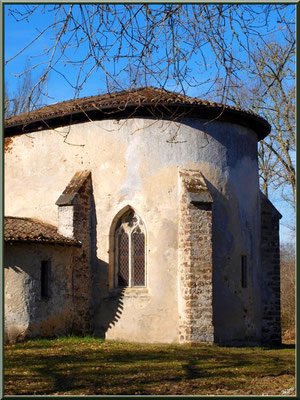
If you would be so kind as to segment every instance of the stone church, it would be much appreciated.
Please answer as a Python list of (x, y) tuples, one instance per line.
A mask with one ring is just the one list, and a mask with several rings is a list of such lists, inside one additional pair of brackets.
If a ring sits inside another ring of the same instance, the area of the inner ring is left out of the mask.
[(61, 102), (9, 118), (5, 122), (5, 218), (4, 222), (5, 316), (5, 340), (10, 343), (27, 337), (78, 334), (91, 334), (111, 340), (176, 343), (215, 343), (223, 345), (244, 345), (277, 344), (281, 342), (280, 313), (279, 224), (281, 215), (259, 189), (257, 143), (270, 132), (270, 124), (259, 116), (237, 108), (150, 87)]

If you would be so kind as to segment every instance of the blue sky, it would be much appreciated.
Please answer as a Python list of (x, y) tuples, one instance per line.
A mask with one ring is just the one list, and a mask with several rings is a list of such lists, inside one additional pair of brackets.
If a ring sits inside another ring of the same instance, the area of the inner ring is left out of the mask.
[[(5, 4), (4, 9), (5, 33), (4, 39), (5, 53), (6, 60), (18, 53), (29, 41), (46, 27), (53, 18), (52, 5), (48, 4), (44, 10), (42, 7), (27, 20), (17, 22), (9, 13), (10, 8), (22, 10), (23, 5), (16, 5)], [(46, 67), (49, 55), (38, 56), (46, 49), (50, 47), (54, 34), (53, 30), (48, 30), (42, 37), (19, 56), (7, 64), (5, 70), (5, 77), (9, 87), (13, 90), (16, 86), (18, 81), (17, 75), (23, 72), (26, 59), (30, 61), (31, 66), (40, 64), (35, 70), (35, 77)], [(57, 73), (51, 72), (49, 76), (49, 99), (44, 99), (44, 102), (51, 103), (73, 98), (74, 92), (73, 88)], [(201, 57), (192, 57), (189, 63), (189, 67), (197, 77), (201, 76), (200, 80), (204, 82), (208, 79), (213, 79), (216, 73), (216, 69), (213, 64), (214, 60), (214, 56), (209, 48), (204, 48), (205, 56), (207, 63), (210, 67), (207, 71), (197, 65), (198, 60), (202, 61)], [(104, 75), (100, 70), (96, 70), (87, 82), (80, 94), (80, 97), (93, 95), (106, 90)], [(269, 20), (269, 26), (261, 28), (261, 32), (276, 41), (281, 41), (281, 34), (278, 30), (278, 16), (274, 13)], [(69, 81), (74, 82), (78, 69), (70, 65), (69, 66), (64, 56), (56, 66), (56, 69), (67, 76)], [(211, 84), (204, 84), (199, 87), (186, 87), (187, 94), (191, 96), (202, 96), (209, 88)], [(68, 49), (68, 55), (79, 59), (84, 56), (87, 49), (86, 44), (82, 44), (76, 51), (76, 56), (73, 49)], [(126, 65), (126, 59), (120, 59), (117, 66), (120, 68)], [(236, 45), (236, 38), (230, 51), (237, 53), (239, 50)], [(157, 49), (157, 57), (161, 57), (163, 54), (162, 46)], [(287, 9), (289, 13), (294, 13), (295, 5), (290, 5)], [(165, 87), (171, 90), (177, 89), (171, 83)], [(236, 23), (237, 34), (242, 31)], [(183, 40), (181, 46), (189, 47)], [(127, 76), (122, 74), (121, 79), (126, 80)], [(259, 26), (261, 22), (259, 20), (255, 26)], [(107, 66), (112, 70), (112, 63)], [(114, 46), (110, 54), (116, 50)], [(85, 66), (89, 67), (88, 62)], [(159, 44), (159, 37), (157, 44)]]
[[(47, 6), (44, 13), (40, 11), (32, 16), (29, 21), (16, 22), (14, 18), (8, 15), (8, 10), (12, 6), (8, 4), (4, 6), (4, 39), (5, 61), (12, 57), (22, 49), (37, 33), (42, 31), (49, 23), (50, 19), (47, 7), (52, 7), (52, 4)], [(5, 70), (5, 79), (9, 92), (13, 93), (18, 83), (19, 79), (17, 75), (23, 72), (25, 64), (29, 59), (31, 66), (41, 64), (33, 71), (33, 81), (45, 67), (50, 55), (36, 57), (48, 48), (54, 33), (50, 29), (46, 34), (42, 35), (40, 39), (20, 55), (6, 65)], [(57, 73), (51, 72), (49, 78), (49, 98), (44, 100), (44, 104), (49, 104), (70, 99), (74, 96), (74, 89)], [(279, 191), (275, 193), (271, 193), (270, 197), (274, 204), (283, 215), (281, 222), (281, 237), (284, 242), (290, 240), (290, 231), (284, 225), (291, 225), (294, 217), (289, 207), (281, 200)], [(100, 71), (96, 72), (88, 79), (79, 97), (95, 95), (106, 91), (105, 81), (103, 75)], [(195, 63), (196, 59), (191, 59), (190, 66), (197, 76), (201, 75), (204, 83), (208, 78), (214, 76), (215, 70), (213, 67), (206, 72), (198, 68)], [(74, 81), (76, 72), (74, 68), (64, 61), (57, 65), (58, 70), (65, 74), (70, 81)], [(200, 95), (207, 90), (210, 85), (204, 85), (197, 88), (189, 88), (186, 93), (191, 96), (203, 97)], [(277, 24), (278, 16), (274, 16), (270, 19), (271, 23), (268, 29), (272, 30)], [(272, 38), (277, 41), (281, 41), (280, 30), (271, 34)], [(78, 59), (84, 54), (86, 48), (84, 45), (76, 51)], [(287, 13), (295, 13), (295, 5), (291, 5), (287, 9)], [(21, 9), (24, 6), (15, 4), (12, 7)], [(171, 90), (175, 88), (166, 86), (166, 88)], [(209, 52), (205, 56), (213, 56)], [(125, 60), (119, 61), (124, 64)], [(264, 32), (267, 33), (266, 27)], [(233, 51), (237, 51), (234, 47)]]

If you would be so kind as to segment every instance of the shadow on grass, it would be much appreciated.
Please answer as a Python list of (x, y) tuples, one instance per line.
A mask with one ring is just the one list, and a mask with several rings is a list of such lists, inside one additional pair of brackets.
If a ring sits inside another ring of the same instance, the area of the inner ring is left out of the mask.
[[(257, 377), (293, 375), (293, 366), (288, 358), (281, 356), (281, 352), (292, 349), (291, 345), (283, 346), (279, 349), (239, 348), (223, 348), (206, 346), (193, 348), (187, 346), (149, 345), (139, 345), (115, 343), (110, 343), (90, 338), (71, 338), (51, 341), (33, 341), (20, 345), (15, 346), (15, 350), (26, 350), (26, 352), (11, 350), (5, 366), (5, 382), (10, 382), (9, 394), (19, 394), (18, 389), (23, 394), (42, 394), (47, 395), (58, 393), (79, 394), (146, 394), (193, 394), (196, 390), (205, 391), (208, 383), (212, 390), (222, 383), (223, 387), (229, 388), (243, 386), (242, 375), (248, 379)], [(32, 383), (26, 392), (22, 385), (31, 378)], [(34, 388), (36, 377), (40, 378), (42, 386)], [(25, 368), (27, 372), (25, 377), (22, 373)]]
[(267, 350), (272, 350), (289, 349), (295, 349), (295, 344), (280, 344), (282, 345), (274, 346), (263, 346), (262, 349)]
[(291, 344), (283, 344), (280, 346), (278, 347), (281, 349), (295, 349), (295, 343)]

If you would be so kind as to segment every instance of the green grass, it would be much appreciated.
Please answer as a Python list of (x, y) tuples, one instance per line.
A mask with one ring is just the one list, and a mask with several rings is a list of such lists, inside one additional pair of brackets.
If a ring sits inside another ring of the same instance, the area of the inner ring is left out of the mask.
[(49, 340), (32, 340), (13, 345), (5, 345), (5, 354), (4, 395), (206, 395), (281, 395), (286, 393), (294, 395), (295, 381), (295, 351), (292, 345), (276, 349), (262, 348), (229, 348), (205, 345), (194, 347), (183, 345), (169, 345), (159, 344), (155, 345), (109, 342), (91, 337), (68, 337)]

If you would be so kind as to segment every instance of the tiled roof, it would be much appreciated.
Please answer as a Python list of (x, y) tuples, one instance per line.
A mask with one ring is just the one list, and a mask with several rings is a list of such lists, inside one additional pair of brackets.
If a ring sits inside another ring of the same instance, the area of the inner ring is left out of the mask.
[(20, 242), (43, 243), (51, 244), (72, 245), (79, 245), (78, 240), (69, 238), (62, 235), (57, 232), (57, 228), (54, 226), (36, 219), (17, 217), (4, 217), (4, 242)]
[(95, 119), (129, 117), (134, 115), (167, 116), (175, 119), (179, 116), (190, 115), (193, 109), (193, 114), (199, 117), (216, 118), (222, 120), (228, 120), (251, 127), (257, 132), (259, 140), (264, 137), (270, 132), (270, 126), (266, 120), (254, 113), (231, 106), (191, 97), (162, 89), (151, 87), (139, 88), (141, 89), (130, 90), (70, 100), (40, 108), (40, 109), (14, 116), (5, 120), (5, 136), (45, 129), (50, 129), (58, 126), (62, 126)]

